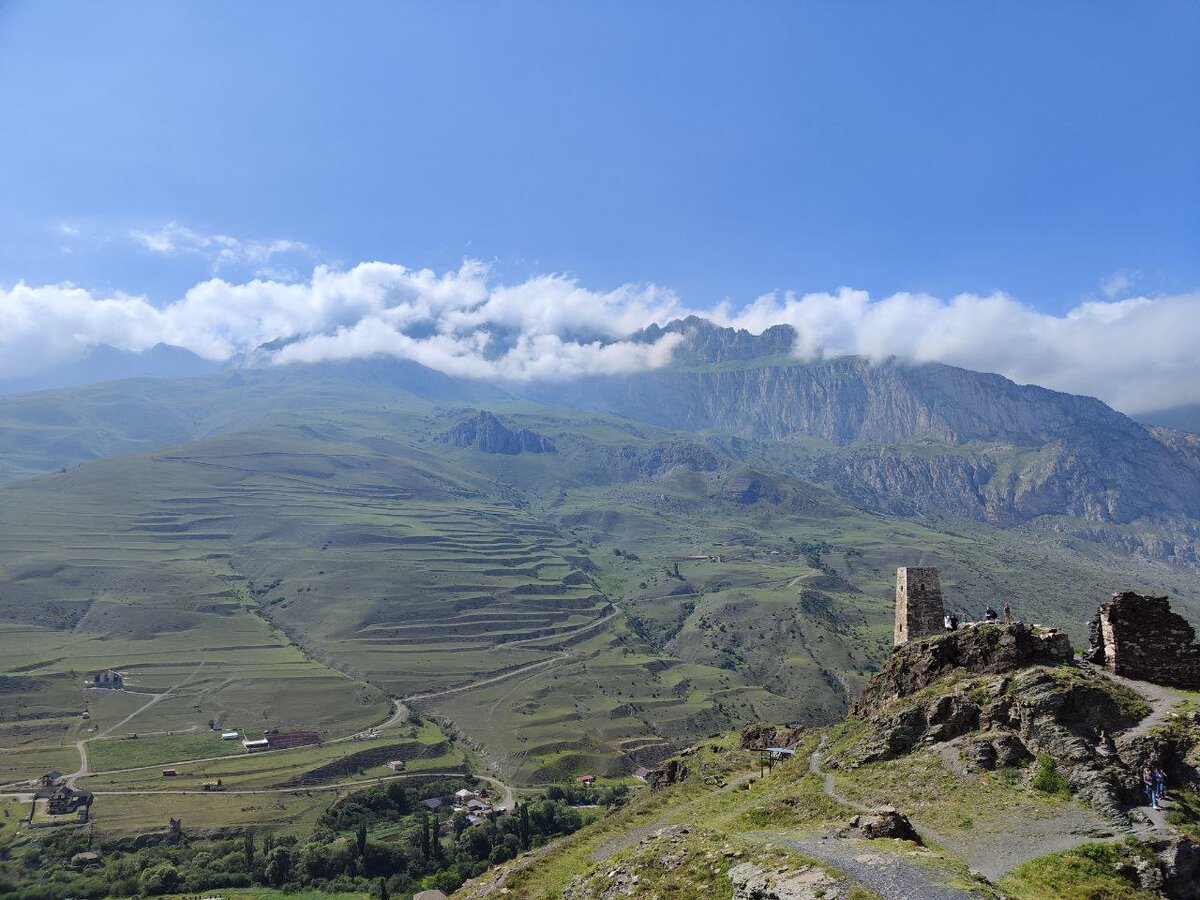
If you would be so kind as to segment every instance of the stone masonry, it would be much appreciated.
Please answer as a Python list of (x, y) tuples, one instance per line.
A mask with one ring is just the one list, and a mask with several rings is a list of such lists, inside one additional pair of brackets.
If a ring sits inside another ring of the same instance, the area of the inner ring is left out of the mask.
[(1184, 689), (1200, 690), (1200, 645), (1195, 644), (1195, 629), (1182, 617), (1171, 611), (1168, 598), (1143, 596), (1132, 592), (1116, 593), (1112, 600), (1100, 606), (1090, 625), (1090, 649), (1086, 657), (1089, 661), (1106, 667), (1121, 676)]
[(938, 570), (931, 567), (899, 567), (896, 572), (894, 647), (912, 640), (940, 633), (943, 629), (944, 615), (943, 601)]

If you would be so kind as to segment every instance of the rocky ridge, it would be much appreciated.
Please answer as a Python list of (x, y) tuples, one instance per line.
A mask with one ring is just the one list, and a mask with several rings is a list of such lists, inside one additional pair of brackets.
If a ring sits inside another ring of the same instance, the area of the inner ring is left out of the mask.
[(439, 435), (439, 440), (457, 447), (472, 448), (488, 453), (512, 455), (523, 453), (553, 453), (557, 450), (550, 440), (528, 429), (507, 426), (493, 413), (483, 410), (473, 417), (461, 422)]
[[(712, 432), (774, 442), (811, 438), (827, 445), (798, 453), (796, 473), (829, 486), (866, 509), (898, 515), (953, 515), (1010, 526), (1049, 514), (1100, 523), (1156, 523), (1136, 540), (1138, 552), (1194, 564), (1200, 539), (1192, 527), (1200, 515), (1200, 444), (1194, 435), (1143, 426), (1097, 400), (1015, 383), (1004, 377), (937, 364), (912, 364), (894, 359), (878, 362), (856, 357), (802, 360), (790, 356), (796, 334), (786, 325), (755, 335), (692, 318), (645, 330), (640, 339), (654, 340), (669, 332), (684, 336), (673, 365), (660, 370), (521, 387), (520, 392), (534, 399), (611, 413), (673, 429)], [(1109, 534), (1094, 530), (1090, 538), (1105, 543)]]

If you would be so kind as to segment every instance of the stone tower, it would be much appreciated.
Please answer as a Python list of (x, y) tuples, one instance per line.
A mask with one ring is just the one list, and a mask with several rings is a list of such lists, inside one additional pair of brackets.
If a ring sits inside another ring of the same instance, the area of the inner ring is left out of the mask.
[(944, 626), (944, 609), (938, 569), (930, 567), (901, 567), (897, 569), (895, 607), (894, 646), (918, 638), (940, 633)]

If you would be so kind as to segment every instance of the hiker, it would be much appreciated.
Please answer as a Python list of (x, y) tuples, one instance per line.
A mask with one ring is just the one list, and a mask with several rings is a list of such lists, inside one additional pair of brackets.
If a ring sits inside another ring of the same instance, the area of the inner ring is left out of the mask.
[(953, 632), (959, 628), (959, 619), (957, 615), (951, 614), (949, 617), (950, 624), (950, 628)]
[(1154, 772), (1148, 764), (1142, 768), (1142, 782), (1145, 789), (1150, 806), (1156, 810), (1160, 809), (1157, 800)]
[(1166, 776), (1164, 771), (1159, 764), (1155, 764), (1152, 774), (1154, 782), (1156, 797), (1156, 802), (1165, 799), (1165, 784)]
[(985, 613), (985, 620), (989, 622), (994, 622), (997, 620), (998, 616), (995, 610), (990, 606), (988, 606)]
[(944, 630), (948, 632), (952, 630), (951, 616), (947, 614), (944, 617)]
[(1012, 612), (1010, 602), (1006, 600), (1003, 607), (1003, 619), (1006, 624), (1011, 624), (1013, 620), (1012, 617)]

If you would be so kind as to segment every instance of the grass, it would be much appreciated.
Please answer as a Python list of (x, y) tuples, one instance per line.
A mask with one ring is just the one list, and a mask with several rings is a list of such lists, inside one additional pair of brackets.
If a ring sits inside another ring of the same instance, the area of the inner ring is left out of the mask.
[(246, 755), (240, 740), (222, 740), (219, 732), (207, 731), (167, 735), (140, 735), (135, 741), (125, 737), (106, 738), (90, 742), (88, 746), (89, 765), (92, 771), (102, 772), (108, 770), (147, 765), (160, 765), (180, 760), (203, 757)]
[(815, 775), (807, 774), (796, 781), (781, 787), (767, 786), (755, 805), (740, 816), (735, 823), (740, 829), (776, 831), (780, 829), (815, 830), (836, 824), (841, 825), (854, 814), (854, 810), (833, 801), (824, 793), (820, 778)]
[(1123, 844), (1101, 843), (1084, 844), (1074, 849), (1041, 857), (1021, 865), (999, 882), (999, 887), (1014, 900), (1123, 900), (1150, 900), (1160, 896), (1158, 892), (1142, 889), (1121, 871), (1137, 856), (1145, 856), (1151, 852), (1142, 845), (1131, 841)]
[[(814, 860), (781, 848), (768, 849), (707, 830), (694, 830), (685, 834), (648, 837), (634, 847), (605, 860), (590, 872), (581, 873), (581, 883), (575, 889), (579, 897), (607, 897), (613, 883), (607, 873), (619, 869), (637, 879), (637, 894), (669, 900), (692, 900), (697, 897), (721, 897), (730, 895), (729, 870), (740, 863), (753, 863), (773, 871), (803, 871), (814, 880), (813, 889), (816, 897), (844, 886), (843, 876)], [(556, 897), (550, 890), (542, 892), (525, 888), (518, 877), (509, 887), (519, 897)], [(854, 900), (878, 900), (876, 893), (854, 884), (850, 897)]]
[(1170, 805), (1166, 817), (1169, 823), (1182, 831), (1194, 841), (1200, 842), (1200, 794), (1193, 790), (1177, 788), (1168, 792)]

